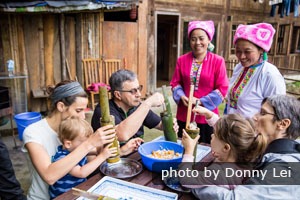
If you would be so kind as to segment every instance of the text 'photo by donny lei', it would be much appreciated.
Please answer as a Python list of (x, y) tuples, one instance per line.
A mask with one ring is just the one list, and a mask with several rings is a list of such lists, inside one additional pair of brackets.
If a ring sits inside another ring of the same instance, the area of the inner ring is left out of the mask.
[[(181, 185), (241, 185), (239, 184), (248, 185), (300, 185), (300, 162), (275, 162), (271, 163), (267, 162), (256, 165), (253, 163), (223, 163), (219, 162), (211, 163), (196, 163), (182, 162), (177, 169), (172, 167), (167, 170), (162, 170), (161, 174), (162, 182), (168, 178), (179, 178)], [(158, 164), (154, 163), (153, 168), (157, 165), (159, 168)], [(157, 182), (158, 185), (162, 183)]]

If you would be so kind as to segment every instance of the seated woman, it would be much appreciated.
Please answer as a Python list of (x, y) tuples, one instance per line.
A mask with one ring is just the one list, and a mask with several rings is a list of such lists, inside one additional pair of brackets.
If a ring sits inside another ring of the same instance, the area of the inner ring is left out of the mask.
[[(213, 186), (206, 186), (195, 189), (193, 189), (193, 193), (197, 198), (204, 199), (286, 199), (297, 199), (300, 195), (299, 178), (299, 169), (296, 167), (290, 167), (290, 165), (299, 165), (300, 159), (300, 145), (296, 140), (300, 135), (300, 102), (294, 97), (283, 95), (275, 95), (264, 99), (260, 110), (253, 118), (256, 124), (256, 130), (267, 138), (268, 145), (261, 160), (261, 162), (255, 169), (259, 170), (262, 172), (267, 172), (264, 180), (262, 177), (251, 177), (241, 185), (239, 185), (232, 190), (223, 187)], [(290, 176), (278, 178), (279, 177), (274, 177), (273, 170), (279, 169), (289, 171)]]
[(72, 152), (63, 158), (55, 162), (51, 163), (51, 158), (56, 152), (57, 148), (61, 143), (58, 137), (58, 132), (61, 122), (65, 119), (74, 116), (85, 120), (85, 112), (88, 102), (88, 97), (84, 90), (81, 86), (79, 82), (69, 81), (64, 81), (59, 83), (54, 87), (48, 87), (47, 89), (50, 95), (51, 105), (50, 113), (43, 119), (28, 126), (24, 131), (24, 150), (27, 154), (29, 160), (30, 158), (29, 167), (32, 181), (27, 196), (28, 199), (50, 199), (49, 195), (48, 188), (74, 168), (88, 153), (96, 148), (101, 148), (105, 145), (113, 142), (115, 135), (111, 125), (105, 126), (98, 129), (87, 140), (83, 142)]

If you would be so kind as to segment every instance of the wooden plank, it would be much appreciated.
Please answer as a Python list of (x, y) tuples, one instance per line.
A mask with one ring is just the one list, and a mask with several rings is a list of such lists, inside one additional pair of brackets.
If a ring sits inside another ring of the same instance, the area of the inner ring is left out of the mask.
[(60, 14), (59, 17), (59, 34), (61, 50), (60, 54), (61, 60), (60, 67), (61, 65), (61, 78), (62, 80), (66, 80), (67, 78), (66, 59), (66, 48), (65, 31), (65, 18), (64, 14)]
[[(40, 88), (40, 77), (44, 77), (44, 75), (40, 73), (40, 56), (41, 54), (39, 42), (38, 43), (40, 37), (39, 30), (43, 30), (43, 27), (40, 27), (40, 21), (42, 21), (42, 17), (38, 15), (33, 15), (35, 16), (29, 16), (25, 18), (23, 18), (24, 28), (24, 39), (25, 43), (26, 59), (28, 66), (28, 71), (29, 77), (28, 75), (29, 90), (36, 89)], [(36, 111), (40, 110), (40, 105), (39, 100), (35, 99), (30, 99), (30, 101), (28, 101), (28, 109), (31, 110)]]
[(9, 31), (6, 30), (9, 30), (8, 15), (3, 16), (2, 14), (1, 17), (3, 17), (3, 20), (0, 20), (1, 41), (2, 45), (1, 49), (2, 51), (2, 65), (5, 66), (5, 70), (4, 68), (3, 71), (7, 71), (6, 66), (6, 61), (10, 59), (11, 59), (11, 53), (10, 38)]
[[(126, 68), (138, 74), (138, 57), (137, 59), (138, 51), (138, 43), (137, 37), (132, 37), (138, 34), (137, 28), (137, 23), (133, 22), (112, 22), (104, 21), (103, 24), (103, 53), (104, 59), (119, 59), (123, 60), (125, 57), (128, 68)], [(121, 68), (123, 68), (123, 63), (121, 63)], [(146, 77), (145, 73), (142, 74)], [(125, 49), (124, 51), (124, 47), (126, 47)]]
[(54, 84), (53, 75), (54, 74), (53, 67), (53, 58), (54, 40), (54, 28), (55, 30), (54, 23), (54, 15), (44, 16), (44, 40), (45, 46), (44, 50), (45, 58), (45, 73), (47, 74), (45, 82), (47, 86), (48, 85)]
[(19, 68), (19, 72), (24, 73), (22, 74), (27, 74), (27, 67), (26, 56), (25, 45), (24, 38), (23, 23), (22, 18), (21, 16), (17, 16), (17, 21), (18, 21), (17, 25), (18, 41), (19, 60), (19, 64), (20, 64)]
[[(137, 67), (138, 65), (137, 71), (138, 79), (140, 84), (144, 86), (145, 86), (145, 90), (141, 91), (143, 97), (144, 97), (148, 89), (147, 84), (147, 79), (149, 75), (148, 73), (149, 73), (147, 69), (147, 62), (148, 44), (147, 42), (143, 42), (148, 40), (148, 36), (147, 32), (148, 28), (148, 1), (143, 1), (143, 2), (139, 4), (138, 11), (139, 16), (138, 17), (138, 42), (137, 40), (138, 45), (137, 50), (138, 55), (137, 58)], [(130, 60), (130, 57), (126, 57), (129, 58)]]
[(76, 59), (76, 72), (78, 80), (83, 86), (84, 83), (84, 75), (82, 61), (83, 56), (82, 47), (82, 23), (81, 25), (82, 18), (82, 14), (76, 14), (75, 19), (75, 33), (76, 33), (75, 37), (75, 41)]
[(75, 51), (76, 47), (75, 42), (76, 39), (75, 26), (74, 16), (69, 16), (69, 15), (65, 17), (65, 39), (65, 43), (66, 59), (68, 60), (70, 71), (70, 77), (68, 76), (69, 79), (74, 80), (75, 80), (76, 74), (76, 56)]

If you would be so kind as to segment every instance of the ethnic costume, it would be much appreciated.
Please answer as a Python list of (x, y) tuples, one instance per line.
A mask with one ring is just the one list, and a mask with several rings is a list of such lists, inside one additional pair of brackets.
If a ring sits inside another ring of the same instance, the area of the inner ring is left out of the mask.
[(236, 112), (241, 114), (245, 117), (251, 117), (258, 112), (261, 106), (262, 100), (266, 97), (277, 94), (286, 94), (286, 88), (283, 76), (280, 73), (277, 67), (266, 61), (264, 61), (256, 65), (248, 68), (244, 68), (240, 63), (234, 68), (233, 74), (230, 80), (228, 97), (227, 110), (227, 114), (236, 113)]
[[(222, 102), (227, 92), (228, 86), (228, 82), (225, 63), (223, 58), (217, 55), (210, 52), (207, 52), (206, 56), (201, 64), (195, 62), (192, 52), (187, 53), (178, 58), (176, 68), (172, 79), (170, 83), (172, 87), (174, 100), (176, 101), (178, 105), (176, 118), (180, 121), (185, 122), (187, 115), (187, 107), (180, 101), (180, 97), (183, 95), (189, 96), (190, 84), (195, 84), (194, 97), (200, 99), (202, 105), (217, 114), (218, 114), (218, 107)], [(203, 124), (207, 125), (207, 123), (204, 116), (197, 116), (196, 119), (197, 124)], [(201, 127), (200, 132), (201, 134)]]
[(267, 53), (271, 48), (273, 37), (275, 33), (275, 29), (270, 24), (264, 23), (257, 23), (259, 24), (245, 25), (239, 25), (234, 36), (234, 45), (239, 39), (249, 41), (264, 51), (257, 65), (247, 67), (243, 67), (240, 62), (234, 69), (232, 77), (230, 78), (229, 91), (227, 96), (228, 100), (226, 107), (225, 113), (229, 114), (232, 113), (239, 113), (246, 117), (251, 117), (259, 111), (262, 100), (266, 97), (277, 94), (286, 94), (286, 88), (283, 76), (280, 73), (277, 67), (267, 61)]

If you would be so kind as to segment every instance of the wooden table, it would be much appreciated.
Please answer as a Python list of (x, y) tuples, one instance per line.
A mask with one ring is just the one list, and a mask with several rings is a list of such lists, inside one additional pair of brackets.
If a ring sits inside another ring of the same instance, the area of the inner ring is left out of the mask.
[[(150, 171), (143, 166), (143, 171), (138, 175), (132, 178), (125, 179), (123, 180), (127, 181), (141, 185), (162, 190), (167, 191), (173, 192), (178, 194), (178, 199), (180, 200), (184, 200), (195, 199), (195, 198), (192, 193), (184, 193), (175, 191), (167, 187), (163, 182), (159, 173), (155, 173)], [(99, 170), (99, 173), (90, 178), (86, 181), (77, 186), (77, 188), (85, 190), (87, 190), (104, 177), (104, 176)], [(67, 199), (70, 200), (78, 198), (78, 197), (72, 194), (72, 190), (67, 192), (54, 199), (56, 200), (63, 200)], [(140, 155), (136, 152), (126, 157), (136, 160), (141, 161)], [(212, 160), (212, 156), (210, 152), (208, 155), (204, 157), (201, 161), (206, 162), (211, 162)]]

